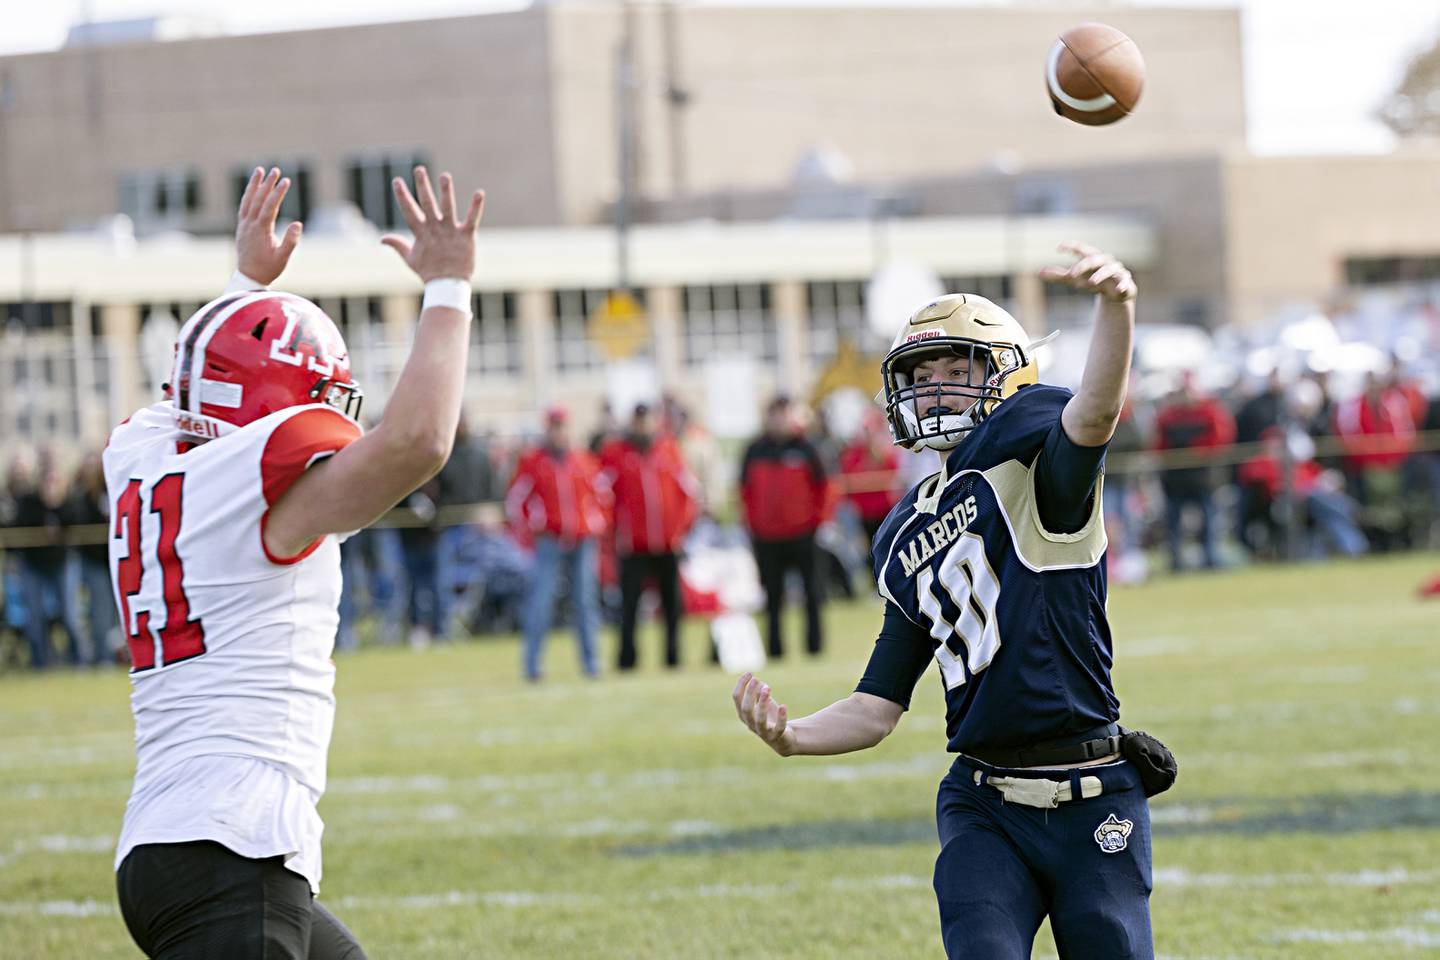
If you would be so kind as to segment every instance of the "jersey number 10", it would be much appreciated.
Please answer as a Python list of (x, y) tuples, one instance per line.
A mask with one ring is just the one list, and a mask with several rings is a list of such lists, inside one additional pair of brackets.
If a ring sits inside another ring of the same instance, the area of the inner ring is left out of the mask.
[[(204, 630), (200, 619), (191, 620), (189, 602), (184, 589), (184, 569), (176, 549), (183, 513), (182, 490), (185, 474), (172, 472), (155, 483), (150, 492), (150, 512), (159, 515), (160, 533), (155, 550), (162, 577), (163, 596), (166, 609), (165, 624), (159, 631), (164, 664), (168, 665), (206, 653)], [(141, 538), (142, 518), (141, 480), (132, 478), (116, 502), (113, 538), (126, 540), (126, 555), (117, 561), (115, 575), (122, 625), (126, 632), (134, 673), (156, 666), (155, 638), (149, 625), (150, 611), (136, 611), (132, 627), (130, 602), (141, 590), (145, 569)]]
[[(989, 666), (1000, 646), (996, 609), (1001, 586), (986, 558), (984, 543), (978, 535), (966, 532), (961, 534), (951, 546), (940, 564), (938, 580), (928, 567), (917, 572), (916, 585), (921, 610), (932, 623), (931, 635), (940, 643), (935, 652), (946, 690), (954, 689)], [(948, 611), (936, 587), (938, 583), (952, 608)]]

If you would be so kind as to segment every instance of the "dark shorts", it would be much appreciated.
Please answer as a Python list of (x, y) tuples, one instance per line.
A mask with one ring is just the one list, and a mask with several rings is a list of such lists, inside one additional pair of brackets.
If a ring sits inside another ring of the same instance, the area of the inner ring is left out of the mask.
[(1100, 777), (1103, 794), (1064, 802), (1049, 810), (1005, 801), (997, 787), (974, 783), (977, 769), (996, 776), (1066, 780), (1068, 772), (999, 769), (959, 756), (938, 789), (937, 816), (941, 845), (934, 878), (945, 949), (950, 960), (1029, 960), (1039, 925), (1048, 915), (1061, 957), (1071, 960), (1150, 960), (1154, 957), (1148, 905), (1152, 882), (1149, 807), (1136, 770), (1126, 761), (1078, 769), (1079, 775)]
[(365, 960), (364, 952), (346, 927), (313, 898), (307, 880), (285, 868), (283, 858), (253, 859), (242, 857), (216, 842), (200, 841), (174, 844), (149, 844), (136, 847), (124, 859), (116, 876), (121, 913), (134, 941), (148, 957), (172, 960)]

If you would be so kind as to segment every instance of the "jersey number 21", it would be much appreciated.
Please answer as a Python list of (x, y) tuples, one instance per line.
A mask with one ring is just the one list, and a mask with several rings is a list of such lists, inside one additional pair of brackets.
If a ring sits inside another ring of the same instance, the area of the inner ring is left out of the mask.
[[(176, 547), (183, 515), (182, 491), (185, 474), (172, 472), (156, 482), (150, 491), (150, 511), (159, 516), (160, 532), (155, 551), (161, 574), (163, 594), (166, 609), (165, 624), (159, 631), (164, 663), (168, 665), (206, 653), (204, 627), (199, 619), (191, 619), (189, 601), (184, 590), (184, 569)], [(132, 625), (130, 605), (132, 598), (140, 592), (145, 571), (141, 540), (142, 512), (141, 480), (131, 479), (116, 502), (113, 537), (126, 540), (126, 555), (117, 561), (115, 579), (123, 628), (126, 633), (134, 673), (156, 666), (155, 639), (149, 624), (150, 611), (136, 611)]]

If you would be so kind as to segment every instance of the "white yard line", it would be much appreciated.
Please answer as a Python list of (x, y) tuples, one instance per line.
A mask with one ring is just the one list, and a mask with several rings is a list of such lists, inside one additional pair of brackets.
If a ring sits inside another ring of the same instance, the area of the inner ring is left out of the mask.
[(1335, 930), (1303, 928), (1281, 932), (1276, 939), (1293, 943), (1315, 943), (1331, 945), (1364, 944), (1392, 944), (1417, 948), (1440, 949), (1440, 930), (1409, 927), (1397, 927), (1379, 931)]
[(0, 901), (0, 916), (51, 916), (76, 917), (110, 916), (119, 914), (118, 906), (112, 903), (88, 899), (83, 901), (67, 900), (33, 901)]
[(1426, 871), (1410, 871), (1403, 868), (1373, 869), (1322, 874), (1298, 873), (1264, 873), (1248, 874), (1226, 873), (1195, 873), (1182, 868), (1169, 867), (1154, 870), (1154, 884), (1157, 889), (1168, 887), (1184, 887), (1243, 888), (1247, 887), (1378, 886), (1433, 883), (1440, 880), (1440, 870)]

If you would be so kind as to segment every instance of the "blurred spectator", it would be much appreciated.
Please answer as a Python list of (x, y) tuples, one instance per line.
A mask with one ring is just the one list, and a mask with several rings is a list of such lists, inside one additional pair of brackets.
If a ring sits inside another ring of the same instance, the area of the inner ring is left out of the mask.
[(623, 428), (609, 400), (602, 402), (599, 422), (589, 438), (587, 445), (590, 452), (598, 456), (601, 450), (609, 443), (619, 438), (623, 432)]
[(557, 407), (547, 411), (543, 443), (521, 453), (507, 493), (506, 510), (516, 536), (523, 544), (534, 545), (535, 567), (523, 610), (524, 676), (532, 682), (540, 681), (543, 646), (550, 625), (562, 573), (567, 576), (576, 624), (582, 671), (590, 677), (599, 676), (596, 640), (599, 618), (597, 540), (605, 531), (605, 494), (595, 458), (589, 453), (571, 448), (566, 410)]
[(881, 524), (903, 492), (899, 488), (900, 455), (892, 440), (882, 415), (875, 411), (869, 415), (851, 443), (842, 450), (839, 456), (839, 470), (843, 478), (844, 497), (854, 508), (864, 530), (868, 549)]
[(665, 425), (678, 444), (683, 460), (696, 480), (699, 499), (698, 508), (701, 515), (713, 515), (718, 508), (725, 503), (727, 495), (727, 471), (717, 444), (709, 432), (673, 395), (667, 395), (662, 401)]
[(359, 644), (354, 625), (362, 614), (375, 614), (381, 618), (378, 640), (387, 646), (401, 643), (409, 613), (410, 580), (405, 571), (405, 556), (398, 529), (387, 527), (369, 527), (341, 543), (341, 557), (343, 588), (340, 607), (340, 623), (337, 635), (337, 648), (344, 650), (353, 649)]
[(1429, 399), (1423, 428), (1427, 435), (1427, 449), (1417, 455), (1426, 491), (1422, 497), (1429, 510), (1429, 525), (1425, 545), (1432, 548), (1440, 547), (1440, 385), (1437, 385), (1433, 396)]
[[(118, 619), (109, 571), (107, 536), (103, 533), (109, 521), (109, 504), (100, 454), (94, 451), (86, 455), (77, 472), (73, 489), (63, 511), (64, 522), (70, 526), (98, 526), (102, 528), (100, 537), (88, 537), (72, 549), (66, 573), (66, 615), (72, 633), (87, 636), (90, 663), (95, 664), (113, 662), (118, 651)], [(81, 609), (86, 612), (82, 625)]]
[(399, 534), (409, 585), (408, 606), (409, 642), (412, 648), (423, 649), (433, 640), (443, 639), (447, 633), (447, 609), (445, 592), (441, 588), (441, 544), (442, 534), (438, 514), (441, 505), (441, 481), (437, 475), (409, 495), (404, 504), (420, 525), (400, 527)]
[[(1135, 501), (1138, 495), (1137, 473), (1136, 469), (1112, 469), (1107, 466), (1102, 489), (1102, 504), (1109, 542), (1108, 573), (1119, 582), (1137, 582), (1145, 577), (1145, 561), (1140, 545), (1141, 513)], [(1122, 409), (1106, 454), (1112, 463), (1117, 458), (1145, 451), (1145, 438), (1137, 422), (1133, 400), (1128, 398)]]
[(612, 530), (618, 562), (622, 609), (617, 667), (624, 672), (635, 668), (637, 657), (635, 639), (640, 601), (647, 581), (654, 581), (664, 614), (666, 667), (679, 666), (679, 623), (682, 612), (679, 571), (679, 550), (698, 513), (698, 489), (673, 438), (659, 431), (658, 418), (646, 403), (636, 406), (628, 431), (602, 449), (602, 469), (613, 494), (614, 521)]
[[(846, 599), (854, 599), (856, 594), (852, 572), (866, 566), (854, 546), (856, 524), (847, 505), (845, 509), (832, 509), (838, 505), (838, 487), (832, 483), (830, 491), (831, 507), (815, 534), (815, 546), (820, 578), (820, 596), (826, 597), (832, 588)], [(818, 453), (824, 474), (829, 478), (839, 473), (840, 456), (845, 445), (831, 430), (831, 424), (823, 412), (797, 401), (791, 407), (793, 430), (799, 435), (806, 437)]]
[(358, 648), (356, 624), (360, 611), (360, 599), (369, 594), (369, 585), (359, 532), (340, 542), (342, 591), (338, 609), (338, 621), (335, 647), (337, 651), (348, 651)]
[(1386, 392), (1397, 394), (1404, 399), (1410, 414), (1411, 422), (1415, 424), (1423, 423), (1428, 406), (1424, 391), (1416, 378), (1408, 374), (1401, 360), (1397, 357), (1392, 359), (1390, 371), (1385, 386)]
[[(1328, 374), (1323, 372), (1311, 372), (1297, 382), (1293, 390), (1293, 417), (1312, 439), (1322, 442), (1333, 436), (1333, 399), (1330, 393)], [(1341, 459), (1323, 451), (1317, 457), (1317, 462), (1326, 469), (1339, 469)]]
[(490, 439), (488, 435), (474, 433), (463, 414), (458, 425), (452, 454), (439, 475), (441, 501), (447, 505), (475, 504), (497, 500), (500, 494), (492, 458)]
[(40, 531), (41, 544), (21, 549), (22, 559), (27, 568), (27, 635), (34, 667), (43, 668), (50, 663), (51, 628), (58, 623), (65, 632), (68, 643), (68, 659), (73, 665), (81, 662), (78, 638), (65, 617), (64, 582), (66, 550), (63, 544), (65, 523), (64, 510), (67, 493), (67, 484), (52, 451), (44, 451), (40, 457), (37, 482), (31, 489), (15, 496), (14, 526)]
[(501, 525), (486, 522), (464, 526), (465, 535), (457, 550), (457, 581), (461, 586), (456, 598), (461, 604), (469, 631), (474, 634), (491, 634), (518, 631), (522, 622), (521, 615), (534, 564), (533, 556), (516, 542)]
[[(1398, 545), (1408, 548), (1427, 544), (1437, 507), (1435, 498), (1436, 489), (1432, 484), (1430, 459), (1415, 439), (1407, 447), (1412, 453), (1401, 466), (1402, 531), (1397, 540)], [(1396, 356), (1392, 361), (1384, 393), (1401, 398), (1406, 404), (1414, 431), (1424, 431), (1429, 411), (1429, 403), (1419, 379), (1407, 371), (1401, 360)]]
[[(1180, 389), (1157, 412), (1155, 444), (1160, 452), (1181, 451), (1188, 458), (1199, 454), (1202, 461), (1213, 457), (1233, 442), (1235, 426), (1229, 414), (1215, 398), (1199, 393), (1192, 372), (1183, 373)], [(1160, 481), (1166, 502), (1166, 517), (1172, 570), (1179, 573), (1183, 568), (1182, 556), (1184, 516), (1187, 505), (1197, 508), (1201, 519), (1201, 542), (1204, 566), (1213, 569), (1219, 565), (1216, 547), (1214, 494), (1217, 484), (1211, 464), (1202, 462), (1197, 465), (1168, 468), (1161, 471)]]
[[(1275, 368), (1269, 375), (1262, 390), (1242, 402), (1235, 414), (1235, 439), (1239, 444), (1256, 444), (1265, 432), (1279, 425), (1284, 405), (1284, 388), (1279, 370)], [(1258, 526), (1266, 532), (1265, 544), (1273, 545), (1276, 540), (1277, 529), (1274, 520), (1273, 499), (1263, 486), (1246, 482), (1238, 475), (1238, 464), (1236, 477), (1239, 496), (1236, 512), (1236, 530), (1239, 541), (1246, 550), (1253, 554), (1262, 546), (1254, 537), (1254, 530)]]
[(1284, 386), (1278, 368), (1270, 373), (1262, 390), (1244, 401), (1239, 407), (1235, 415), (1235, 441), (1243, 444), (1258, 442), (1268, 429), (1279, 425), (1284, 403)]
[[(1290, 484), (1295, 504), (1314, 529), (1316, 536), (1309, 552), (1312, 556), (1324, 555), (1319, 542), (1323, 539), (1337, 552), (1350, 556), (1362, 555), (1367, 549), (1366, 539), (1356, 524), (1355, 503), (1338, 488), (1338, 484), (1327, 481), (1326, 472), (1312, 459), (1313, 445), (1303, 433), (1292, 442)], [(1263, 447), (1260, 453), (1239, 465), (1238, 475), (1241, 482), (1260, 489), (1269, 503), (1277, 502), (1284, 492), (1285, 433), (1281, 427), (1272, 427), (1262, 435)], [(1293, 449), (1300, 441), (1306, 445), (1303, 449)]]
[(799, 572), (805, 596), (806, 650), (814, 656), (822, 651), (821, 594), (815, 533), (831, 511), (833, 491), (816, 448), (804, 437), (790, 399), (779, 395), (767, 407), (764, 433), (750, 444), (743, 457), (739, 482), (743, 521), (749, 533), (766, 598), (769, 655), (775, 658), (783, 656), (780, 620), (789, 570)]
[[(31, 639), (29, 602), (30, 594), (30, 572), (25, 549), (7, 546), (4, 552), (3, 578), (4, 628), (28, 646)], [(32, 452), (22, 446), (14, 451), (7, 466), (5, 486), (0, 487), (0, 530), (17, 527), (18, 497), (32, 491), (35, 480), (35, 464)], [(34, 663), (34, 651), (30, 658)]]
[(1335, 429), (1344, 451), (1342, 463), (1351, 492), (1360, 505), (1362, 524), (1371, 543), (1381, 550), (1395, 549), (1404, 543), (1406, 532), (1406, 506), (1403, 500), (1404, 465), (1414, 444), (1415, 432), (1410, 399), (1402, 392), (1387, 388), (1374, 373), (1367, 376), (1364, 392), (1335, 406)]

